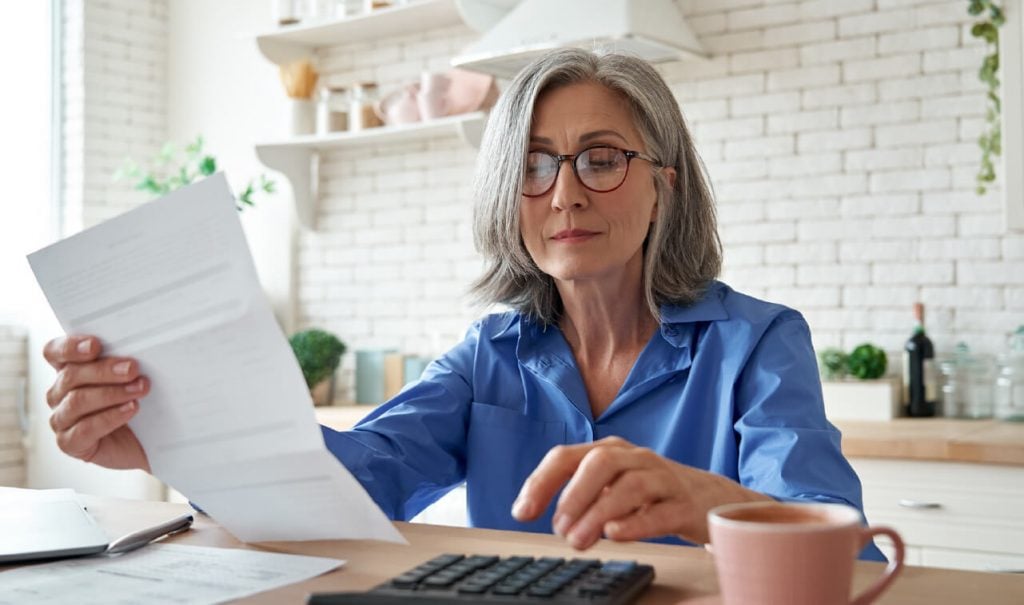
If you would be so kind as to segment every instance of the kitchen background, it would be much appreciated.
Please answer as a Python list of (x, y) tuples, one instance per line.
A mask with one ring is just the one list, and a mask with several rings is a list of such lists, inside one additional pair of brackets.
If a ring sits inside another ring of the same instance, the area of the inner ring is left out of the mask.
[[(981, 353), (1000, 353), (1011, 330), (1024, 321), (1024, 233), (1007, 228), (1004, 204), (1024, 204), (1024, 191), (1002, 191), (1006, 167), (984, 196), (974, 193), (980, 152), (976, 141), (985, 124), (985, 87), (977, 78), (985, 46), (971, 35), (967, 0), (676, 0), (709, 59), (658, 64), (680, 102), (715, 186), (725, 257), (724, 280), (738, 290), (793, 306), (805, 314), (818, 349), (872, 342), (890, 352), (891, 373), (898, 373), (899, 354), (914, 325), (910, 307), (916, 300), (926, 303), (926, 326), (941, 357), (962, 340)], [(323, 154), (312, 230), (297, 226), (290, 183), (277, 172), (278, 191), (241, 215), (262, 282), (285, 331), (317, 326), (338, 334), (348, 345), (337, 390), (339, 400), (353, 399), (355, 350), (385, 348), (433, 356), (453, 345), (479, 313), (463, 294), (481, 266), (471, 242), (469, 189), (476, 151), (452, 131), (431, 138), (366, 145)], [(255, 156), (255, 145), (288, 138), (291, 117), (276, 67), (258, 52), (254, 35), (274, 29), (278, 3), (265, 0), (62, 0), (60, 8), (62, 211), (53, 213), (65, 236), (139, 205), (147, 197), (110, 178), (127, 157), (148, 159), (169, 139), (183, 145), (201, 133), (235, 188), (267, 169)], [(0, 436), (16, 432), (15, 401), (27, 373), (32, 416), (27, 459), (18, 446), (0, 454), (1, 484), (69, 485), (84, 491), (148, 497), (160, 493), (156, 482), (97, 469), (68, 459), (56, 450), (46, 421), (45, 390), (53, 375), (37, 352), (59, 330), (53, 320), (36, 312), (28, 324), (0, 328)], [(441, 71), (480, 34), (457, 22), (439, 28), (323, 47), (314, 53), (323, 83), (341, 85), (374, 80), (385, 93), (420, 77), (422, 71)]]

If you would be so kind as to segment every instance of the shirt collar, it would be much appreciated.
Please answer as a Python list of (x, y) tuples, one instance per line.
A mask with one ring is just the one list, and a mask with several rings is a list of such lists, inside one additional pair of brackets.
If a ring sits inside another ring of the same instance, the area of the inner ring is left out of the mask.
[(688, 346), (692, 333), (692, 327), (687, 325), (698, 322), (723, 320), (728, 319), (729, 315), (723, 303), (727, 288), (722, 282), (714, 281), (707, 288), (704, 293), (697, 301), (685, 306), (667, 304), (660, 307), (661, 319), (661, 333), (664, 339), (676, 348)]
[[(728, 319), (729, 315), (723, 302), (728, 290), (726, 285), (718, 281), (712, 281), (699, 299), (688, 305), (665, 304), (660, 307), (661, 319), (661, 332), (664, 338), (676, 347), (683, 346), (682, 333), (690, 330), (682, 330), (682, 325), (705, 321), (715, 321)], [(525, 316), (512, 312), (506, 312), (490, 340), (499, 340), (505, 338), (519, 338), (523, 328), (522, 323), (529, 324), (535, 334), (546, 331)]]

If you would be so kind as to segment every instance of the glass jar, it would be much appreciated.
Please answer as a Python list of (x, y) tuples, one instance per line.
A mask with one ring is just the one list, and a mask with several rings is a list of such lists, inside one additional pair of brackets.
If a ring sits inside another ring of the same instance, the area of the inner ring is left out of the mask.
[(364, 0), (364, 12), (369, 13), (375, 10), (377, 10), (390, 7), (393, 3), (392, 0)]
[(1024, 326), (1020, 326), (1009, 338), (1009, 347), (1008, 351), (999, 356), (997, 373), (995, 381), (995, 414), (999, 419), (1018, 421), (1024, 421)]
[(365, 82), (354, 85), (351, 97), (351, 109), (349, 113), (349, 131), (357, 131), (377, 127), (383, 124), (376, 112), (375, 106), (379, 96), (377, 84), (372, 82)]
[(318, 117), (318, 133), (325, 134), (347, 131), (349, 127), (349, 115), (350, 103), (346, 87), (327, 87), (321, 90)]
[(992, 359), (987, 355), (972, 355), (966, 343), (959, 343), (952, 357), (939, 362), (939, 369), (941, 373), (941, 394), (942, 414), (947, 417), (966, 418), (990, 418), (993, 414), (992, 373)]

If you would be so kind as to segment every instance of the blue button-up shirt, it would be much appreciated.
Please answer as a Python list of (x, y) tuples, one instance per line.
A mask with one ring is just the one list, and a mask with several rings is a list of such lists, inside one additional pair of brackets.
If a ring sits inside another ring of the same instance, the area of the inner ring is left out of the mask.
[[(687, 307), (662, 306), (660, 328), (641, 353), (613, 402), (597, 419), (593, 417), (582, 378), (566, 340), (557, 327), (544, 328), (516, 311), (490, 315), (472, 325), (464, 341), (428, 366), (421, 379), (372, 412), (351, 431), (337, 432), (324, 427), (325, 443), (392, 519), (408, 519), (465, 480), (469, 518), (474, 527), (550, 532), (554, 502), (539, 519), (524, 524), (511, 517), (511, 506), (525, 479), (554, 445), (590, 442), (614, 435), (678, 462), (728, 477), (748, 488), (782, 500), (847, 503), (862, 510), (860, 481), (840, 451), (840, 434), (825, 418), (820, 383), (808, 326), (799, 312), (735, 292), (716, 281), (699, 301)], [(871, 544), (861, 556), (881, 560), (881, 553)], [(676, 537), (658, 540), (680, 543)]]

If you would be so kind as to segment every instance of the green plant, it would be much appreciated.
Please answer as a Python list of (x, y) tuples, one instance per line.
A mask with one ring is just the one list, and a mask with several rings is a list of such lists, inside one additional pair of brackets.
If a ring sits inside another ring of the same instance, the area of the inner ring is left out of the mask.
[(848, 356), (841, 349), (834, 347), (826, 349), (819, 354), (819, 360), (822, 374), (824, 379), (829, 380), (839, 380), (845, 377), (847, 373), (847, 368)]
[(1001, 155), (1001, 102), (999, 94), (1000, 82), (998, 77), (999, 67), (999, 27), (1005, 23), (1005, 17), (1000, 3), (993, 0), (969, 0), (968, 13), (972, 16), (982, 18), (971, 27), (971, 35), (985, 41), (988, 53), (983, 60), (979, 73), (979, 79), (987, 85), (986, 122), (986, 130), (979, 138), (979, 145), (982, 151), (981, 164), (976, 178), (977, 184), (976, 190), (979, 195), (984, 194), (987, 188), (995, 179), (994, 158)]
[[(179, 158), (179, 151), (173, 143), (167, 141), (148, 167), (144, 167), (127, 158), (123, 165), (114, 175), (114, 180), (132, 179), (135, 183), (135, 189), (160, 196), (193, 182), (198, 178), (210, 176), (217, 171), (217, 162), (214, 156), (203, 152), (204, 140), (202, 136), (197, 136), (196, 140), (184, 147), (183, 156)], [(276, 192), (276, 184), (262, 173), (256, 181), (250, 180), (245, 188), (237, 198), (237, 207), (239, 212), (248, 206), (254, 206), (253, 196), (259, 191), (269, 194)]]
[(887, 356), (883, 350), (868, 343), (857, 346), (849, 355), (847, 362), (849, 373), (858, 378), (866, 380), (879, 378), (884, 375), (887, 368)]
[(340, 362), (340, 358), (346, 349), (346, 345), (334, 335), (323, 330), (314, 328), (301, 331), (294, 334), (289, 338), (289, 342), (301, 368), (308, 387), (311, 388), (334, 373)]

